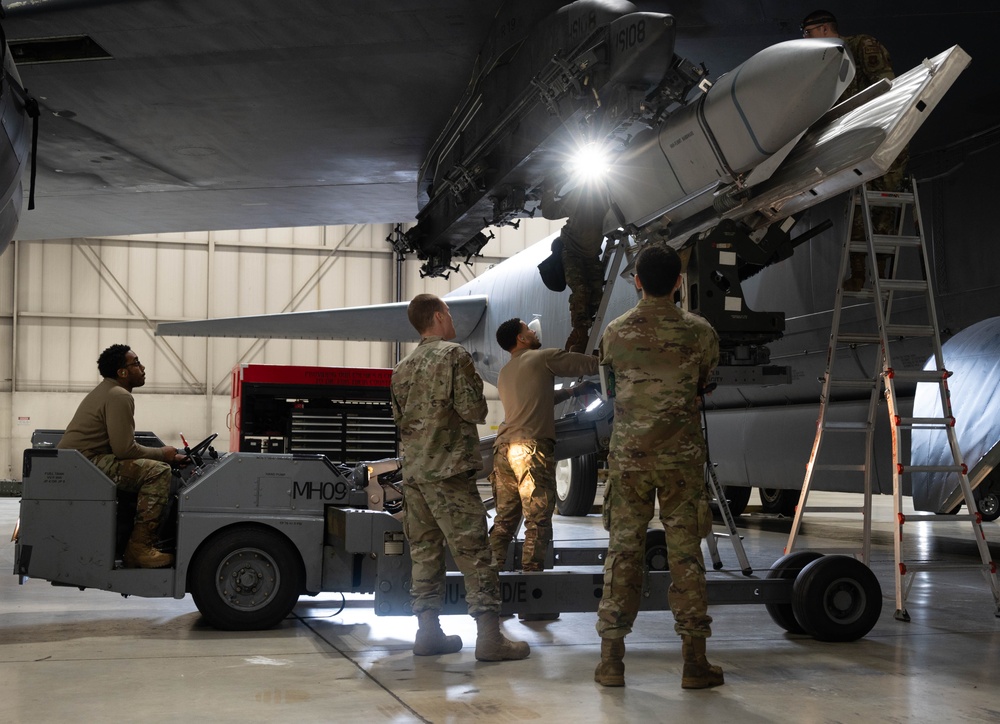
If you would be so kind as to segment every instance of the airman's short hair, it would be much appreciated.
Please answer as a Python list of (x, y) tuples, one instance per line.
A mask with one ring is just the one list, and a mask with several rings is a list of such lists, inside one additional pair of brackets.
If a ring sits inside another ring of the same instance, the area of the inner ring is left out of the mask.
[(677, 252), (671, 247), (661, 244), (651, 244), (641, 250), (636, 261), (636, 274), (640, 281), (644, 291), (655, 297), (662, 297), (670, 294), (673, 290), (681, 270), (681, 261)]
[(99, 371), (103, 378), (116, 378), (118, 370), (122, 369), (126, 366), (127, 360), (126, 354), (131, 350), (129, 346), (124, 344), (115, 344), (105, 349), (101, 354), (97, 362)]
[(517, 345), (517, 336), (521, 333), (522, 319), (515, 317), (502, 323), (498, 328), (496, 334), (496, 340), (502, 349), (509, 352)]
[(433, 325), (433, 318), (435, 313), (444, 311), (445, 307), (444, 301), (436, 295), (424, 293), (416, 295), (409, 303), (407, 309), (408, 320), (417, 332), (422, 335)]

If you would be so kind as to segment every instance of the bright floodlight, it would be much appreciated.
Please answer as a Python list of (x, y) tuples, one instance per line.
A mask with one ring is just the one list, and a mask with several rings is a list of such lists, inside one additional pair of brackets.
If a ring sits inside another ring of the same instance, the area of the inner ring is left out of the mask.
[(594, 180), (605, 176), (609, 169), (609, 158), (604, 148), (596, 143), (592, 142), (581, 147), (570, 161), (570, 167), (574, 174), (584, 181)]

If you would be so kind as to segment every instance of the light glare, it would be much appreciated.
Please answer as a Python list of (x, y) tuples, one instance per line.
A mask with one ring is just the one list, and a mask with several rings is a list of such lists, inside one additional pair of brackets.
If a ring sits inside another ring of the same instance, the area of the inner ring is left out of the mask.
[(609, 158), (604, 148), (592, 142), (581, 147), (571, 161), (571, 170), (584, 181), (593, 180), (605, 176), (609, 169)]

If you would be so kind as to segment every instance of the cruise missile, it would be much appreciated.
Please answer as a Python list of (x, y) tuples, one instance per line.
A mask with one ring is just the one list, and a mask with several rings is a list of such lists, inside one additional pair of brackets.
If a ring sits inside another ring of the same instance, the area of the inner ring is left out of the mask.
[(801, 39), (781, 43), (764, 49), (720, 79), (705, 93), (657, 126), (640, 133), (611, 161), (607, 181), (609, 195), (615, 208), (606, 221), (607, 233), (620, 226), (644, 229), (653, 223), (666, 231), (696, 214), (715, 207), (724, 210), (731, 199), (769, 178), (809, 128), (830, 110), (855, 75), (852, 59), (838, 39)]

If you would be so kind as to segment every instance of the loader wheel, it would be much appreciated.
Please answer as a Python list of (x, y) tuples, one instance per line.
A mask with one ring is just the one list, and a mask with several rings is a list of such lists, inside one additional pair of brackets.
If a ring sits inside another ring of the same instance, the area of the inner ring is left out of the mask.
[[(824, 556), (816, 551), (804, 550), (790, 553), (777, 560), (766, 573), (765, 579), (795, 580), (803, 568), (808, 564)], [(806, 633), (805, 629), (796, 620), (791, 603), (766, 603), (765, 608), (775, 623), (789, 633), (798, 634)]]
[(876, 624), (882, 610), (882, 590), (877, 578), (868, 566), (847, 555), (828, 555), (810, 563), (799, 574), (794, 581), (792, 606), (796, 620), (808, 634), (821, 641), (841, 642), (854, 641), (866, 635)]
[[(729, 485), (725, 485), (724, 488), (726, 499), (731, 513), (734, 518), (741, 516), (745, 511), (748, 505), (752, 490), (752, 488), (744, 486)], [(714, 518), (719, 521), (724, 520), (716, 503), (713, 501), (711, 504)]]
[(561, 516), (585, 516), (589, 514), (594, 504), (597, 488), (597, 455), (592, 453), (565, 460), (558, 461), (556, 467), (556, 484), (557, 496), (556, 507)]
[(762, 506), (762, 512), (770, 514), (775, 514), (790, 517), (794, 516), (796, 507), (799, 501), (800, 495), (800, 491), (771, 488), (758, 488)]
[(196, 553), (188, 573), (188, 586), (197, 607), (208, 624), (220, 630), (260, 630), (275, 626), (291, 612), (302, 590), (304, 577), (302, 562), (296, 549), (285, 537), (270, 529), (256, 526), (225, 529), (211, 538)]

